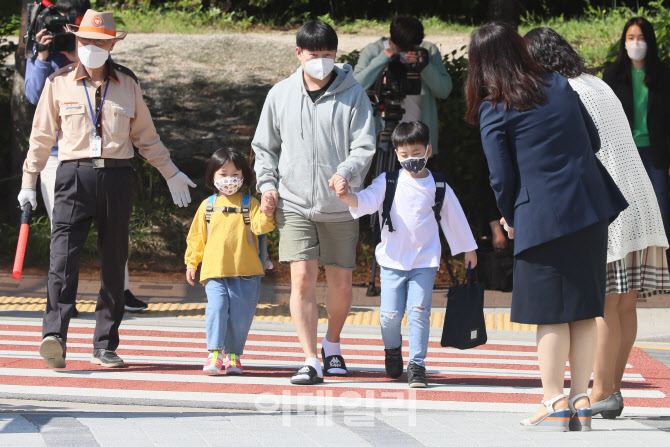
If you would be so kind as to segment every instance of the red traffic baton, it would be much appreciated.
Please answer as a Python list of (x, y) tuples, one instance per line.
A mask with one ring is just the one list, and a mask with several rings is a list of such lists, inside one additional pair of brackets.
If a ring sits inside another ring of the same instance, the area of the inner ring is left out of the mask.
[(12, 275), (13, 279), (20, 279), (21, 276), (28, 237), (30, 225), (30, 219), (31, 205), (29, 202), (24, 205), (23, 210), (18, 241)]

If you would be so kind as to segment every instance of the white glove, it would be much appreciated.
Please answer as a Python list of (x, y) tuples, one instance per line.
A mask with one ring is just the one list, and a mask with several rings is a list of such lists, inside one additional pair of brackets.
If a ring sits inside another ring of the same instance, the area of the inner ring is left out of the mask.
[(23, 208), (26, 203), (30, 203), (32, 206), (32, 210), (35, 210), (37, 208), (36, 189), (22, 188), (18, 196), (18, 200), (21, 208)]
[(172, 195), (173, 200), (176, 205), (182, 207), (186, 207), (191, 201), (190, 193), (188, 187), (196, 187), (196, 184), (191, 181), (184, 173), (180, 171), (171, 178), (167, 180), (168, 187)]

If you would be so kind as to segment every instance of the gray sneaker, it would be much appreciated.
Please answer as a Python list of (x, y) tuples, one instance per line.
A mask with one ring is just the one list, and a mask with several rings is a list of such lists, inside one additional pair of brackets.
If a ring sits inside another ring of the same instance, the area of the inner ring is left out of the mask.
[(51, 368), (65, 368), (66, 344), (64, 340), (58, 335), (48, 335), (43, 338), (40, 347), (39, 352), (46, 362), (47, 366)]
[(104, 367), (121, 367), (125, 366), (123, 360), (113, 351), (102, 349), (94, 349), (91, 359), (91, 363), (100, 365)]

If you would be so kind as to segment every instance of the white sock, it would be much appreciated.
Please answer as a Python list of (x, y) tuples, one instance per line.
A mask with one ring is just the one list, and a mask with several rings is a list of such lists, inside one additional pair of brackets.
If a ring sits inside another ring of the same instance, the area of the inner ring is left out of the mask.
[[(325, 357), (331, 357), (329, 356), (340, 355), (341, 357), (341, 350), (339, 341), (338, 343), (329, 342), (325, 336), (324, 336), (322, 340), (322, 346), (324, 351)], [(324, 364), (325, 369), (331, 374), (341, 374), (343, 375), (347, 373), (346, 369), (336, 367)], [(324, 359), (325, 363), (325, 358)]]
[(337, 343), (329, 342), (326, 337), (327, 336), (324, 336), (321, 343), (323, 348), (325, 352), (325, 357), (336, 355), (341, 355), (340, 343), (338, 341)]
[(318, 377), (323, 378), (323, 373), (321, 363), (318, 358), (307, 358), (305, 361), (305, 365), (311, 366), (312, 367), (317, 371)]

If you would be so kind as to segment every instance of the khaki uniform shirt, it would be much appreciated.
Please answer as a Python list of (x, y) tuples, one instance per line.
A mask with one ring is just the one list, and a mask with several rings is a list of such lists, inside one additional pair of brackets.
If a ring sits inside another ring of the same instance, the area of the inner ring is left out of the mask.
[[(52, 74), (47, 80), (35, 112), (27, 157), (23, 166), (22, 188), (35, 188), (38, 174), (43, 170), (50, 155), (51, 147), (58, 141), (58, 157), (60, 161), (90, 158), (90, 137), (97, 133), (102, 139), (102, 158), (130, 159), (134, 156), (133, 145), (137, 147), (141, 155), (168, 179), (180, 171), (171, 161), (169, 152), (156, 132), (150, 113), (143, 99), (139, 82), (133, 73), (124, 66), (107, 61), (107, 80), (96, 90), (82, 64), (71, 64)], [(98, 129), (94, 127), (85, 88), (88, 92), (94, 114), (99, 106), (108, 82), (108, 90), (98, 120)]]

